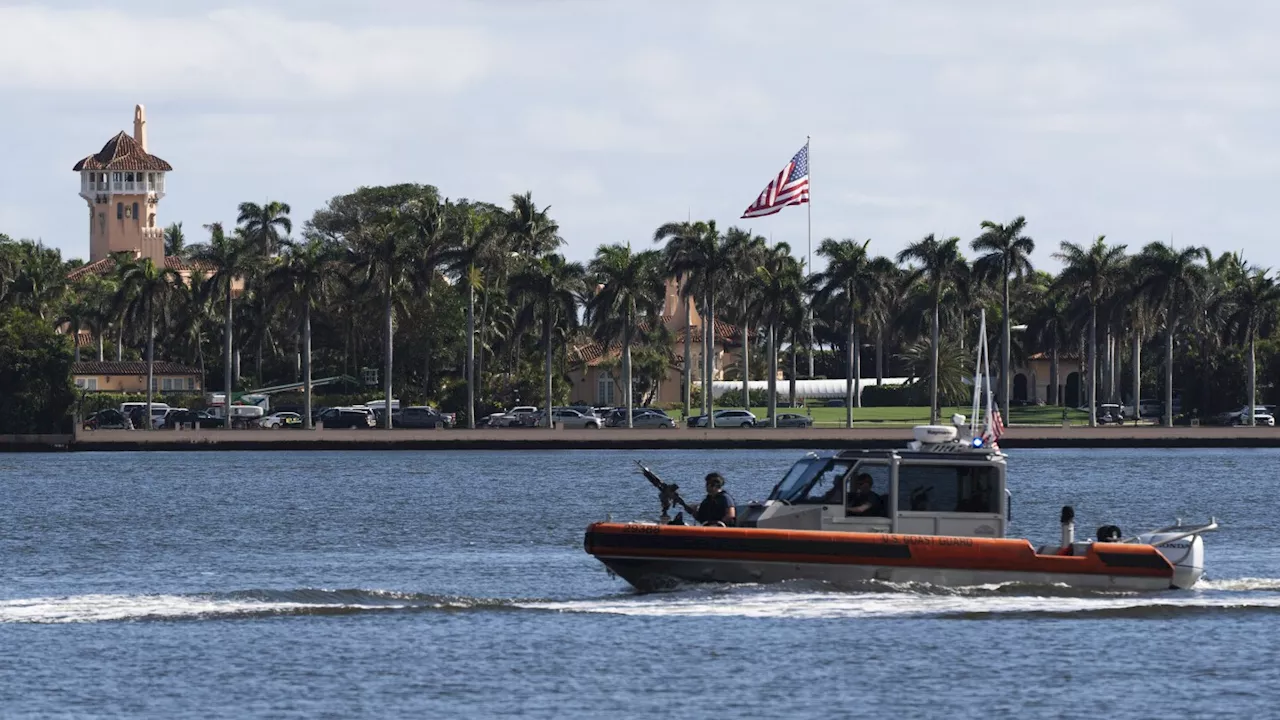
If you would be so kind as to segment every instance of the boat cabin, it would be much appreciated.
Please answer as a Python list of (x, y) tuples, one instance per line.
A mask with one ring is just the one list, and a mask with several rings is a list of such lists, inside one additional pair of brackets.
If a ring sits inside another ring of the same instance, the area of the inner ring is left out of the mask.
[[(935, 442), (916, 440), (904, 450), (863, 450), (809, 455), (797, 462), (777, 484), (766, 502), (740, 506), (737, 511), (739, 527), (974, 537), (1005, 537), (1009, 512), (1005, 457), (999, 450), (955, 440), (953, 432), (950, 440)], [(857, 487), (865, 482), (870, 477), (871, 494)]]

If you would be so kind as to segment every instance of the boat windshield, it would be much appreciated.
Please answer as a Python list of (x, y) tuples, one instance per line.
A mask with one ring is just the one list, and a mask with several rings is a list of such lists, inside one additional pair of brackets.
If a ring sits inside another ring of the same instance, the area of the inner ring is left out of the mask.
[(835, 461), (830, 458), (808, 458), (795, 463), (770, 496), (769, 500), (784, 500), (791, 503), (804, 502), (811, 496), (820, 496), (831, 489), (834, 483), (846, 474), (853, 463), (846, 461)]

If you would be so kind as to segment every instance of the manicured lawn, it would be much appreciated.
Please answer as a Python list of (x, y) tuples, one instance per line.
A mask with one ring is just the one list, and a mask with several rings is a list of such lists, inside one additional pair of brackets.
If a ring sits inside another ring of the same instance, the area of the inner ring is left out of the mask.
[[(892, 425), (909, 426), (928, 423), (930, 409), (925, 406), (907, 407), (875, 407), (853, 408), (854, 424), (867, 425)], [(1050, 406), (1011, 407), (1009, 422), (1013, 424), (1059, 425), (1063, 419), (1063, 408)], [(778, 413), (802, 413), (812, 416), (816, 427), (837, 427), (845, 425), (846, 411), (843, 407), (779, 408)], [(958, 413), (968, 416), (971, 408), (965, 407), (945, 407), (940, 410), (943, 424), (949, 424), (952, 415)], [(1087, 423), (1087, 413), (1074, 409), (1067, 409), (1067, 419), (1074, 424)], [(750, 410), (759, 418), (767, 418), (767, 407), (754, 407)], [(681, 412), (677, 410), (668, 413), (682, 423)]]

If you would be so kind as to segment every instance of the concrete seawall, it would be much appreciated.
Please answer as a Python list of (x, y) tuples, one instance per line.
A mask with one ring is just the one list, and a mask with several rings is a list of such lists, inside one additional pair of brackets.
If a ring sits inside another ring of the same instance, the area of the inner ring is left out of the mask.
[[(571, 430), (529, 429), (444, 430), (259, 430), (139, 431), (106, 430), (81, 432), (73, 439), (66, 436), (0, 436), (0, 450), (22, 451), (347, 450), (536, 450), (559, 449), (713, 449), (717, 448), (846, 449), (900, 447), (911, 437), (910, 427), (838, 428), (782, 429), (634, 429)], [(1280, 428), (1174, 427), (1011, 427), (1000, 441), (1002, 448), (1280, 448)]]

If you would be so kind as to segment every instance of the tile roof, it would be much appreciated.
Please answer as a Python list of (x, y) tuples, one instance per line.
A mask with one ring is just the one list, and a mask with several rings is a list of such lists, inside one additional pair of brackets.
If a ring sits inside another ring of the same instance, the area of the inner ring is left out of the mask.
[(165, 267), (177, 271), (187, 271), (216, 272), (217, 266), (213, 263), (206, 260), (194, 260), (186, 259), (176, 256), (165, 256)]
[[(71, 370), (73, 375), (145, 375), (147, 371), (147, 363), (140, 361), (95, 361), (73, 362)], [(200, 375), (200, 369), (173, 362), (155, 361), (153, 365), (153, 374), (158, 375)]]
[[(176, 256), (166, 256), (164, 262), (167, 269), (178, 271), (214, 272), (217, 268), (213, 263), (203, 260), (189, 260)], [(107, 257), (82, 266), (69, 272), (67, 277), (70, 282), (89, 275), (104, 275), (113, 271), (115, 266), (114, 258)]]
[(70, 271), (66, 276), (68, 281), (73, 281), (89, 275), (103, 275), (111, 271), (114, 267), (114, 259), (108, 257), (84, 265)]
[(172, 166), (161, 158), (148, 154), (133, 137), (122, 131), (106, 143), (98, 153), (86, 157), (73, 166), (74, 171), (94, 170), (109, 171), (173, 171)]

